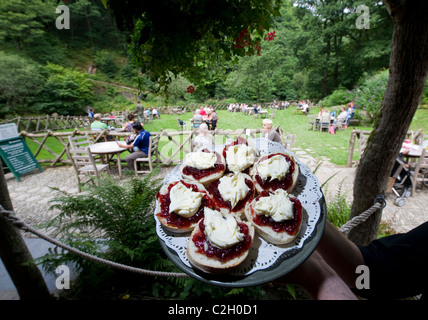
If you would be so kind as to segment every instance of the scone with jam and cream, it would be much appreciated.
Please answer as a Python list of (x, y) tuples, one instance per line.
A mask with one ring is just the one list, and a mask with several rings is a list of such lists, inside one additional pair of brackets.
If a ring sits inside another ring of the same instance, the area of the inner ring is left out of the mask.
[(225, 160), (223, 156), (217, 152), (208, 150), (209, 149), (205, 149), (194, 152), (186, 154), (184, 161), (180, 167), (180, 171), (181, 175), (184, 179), (188, 179), (196, 181), (205, 185), (211, 182), (220, 178), (224, 174), (226, 167)]
[(180, 180), (163, 186), (156, 195), (157, 203), (155, 211), (155, 215), (164, 227), (168, 230), (173, 232), (182, 233), (192, 231), (204, 215), (204, 207), (213, 207), (213, 202), (205, 187), (201, 184), (193, 181), (185, 180)]
[(251, 203), (247, 204), (245, 211), (245, 215), (248, 221), (252, 223), (258, 233), (269, 242), (275, 244), (285, 244), (294, 240), (299, 233), (302, 223), (302, 205), (298, 199), (290, 195), (282, 189), (278, 189), (275, 191), (264, 191), (254, 199)]
[(191, 264), (196, 268), (209, 273), (219, 273), (229, 271), (243, 262), (248, 255), (254, 236), (254, 228), (250, 223), (241, 221), (232, 215), (223, 213), (206, 207), (204, 211), (204, 218), (201, 220), (193, 231), (188, 241), (187, 256)]
[(278, 189), (282, 189), (290, 193), (294, 188), (297, 182), (299, 175), (299, 168), (293, 157), (293, 156), (283, 153), (276, 153), (264, 156), (263, 156), (255, 163), (251, 173), (257, 192), (260, 193), (264, 191), (274, 191)]
[(256, 156), (256, 152), (252, 147), (248, 145), (247, 141), (243, 138), (238, 138), (230, 144), (225, 146), (223, 150), (223, 156), (226, 161), (227, 168), (226, 170), (234, 173), (241, 172), (249, 173), (250, 168), (252, 167), (255, 161)]
[(209, 193), (211, 196), (217, 209), (223, 209), (239, 217), (244, 214), (245, 205), (254, 199), (255, 189), (252, 179), (249, 175), (239, 172), (237, 173), (230, 173), (213, 182), (208, 188)]

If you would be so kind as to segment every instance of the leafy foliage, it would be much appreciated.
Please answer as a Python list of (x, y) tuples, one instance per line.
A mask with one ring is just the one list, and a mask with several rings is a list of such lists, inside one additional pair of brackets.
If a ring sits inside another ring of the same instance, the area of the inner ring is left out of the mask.
[(158, 244), (155, 232), (153, 214), (153, 203), (159, 184), (146, 177), (142, 179), (134, 178), (122, 186), (118, 185), (111, 177), (104, 177), (99, 179), (95, 179), (97, 183), (85, 185), (86, 193), (75, 195), (67, 195), (54, 199), (52, 207), (60, 209), (61, 213), (48, 225), (57, 227), (59, 232), (63, 234), (69, 234), (78, 229), (81, 237), (91, 238), (93, 234), (104, 239), (104, 244), (109, 246), (110, 250), (106, 254), (116, 261), (124, 263), (133, 263), (141, 266), (155, 260), (152, 256), (153, 244)]
[(53, 20), (55, 11), (49, 10), (51, 6), (52, 2), (47, 2), (40, 0), (27, 1), (21, 0), (3, 0), (0, 4), (0, 42), (12, 42), (16, 48), (20, 49), (25, 48), (33, 44), (44, 36), (46, 32), (45, 26), (48, 22)]
[(352, 101), (351, 95), (349, 90), (343, 89), (336, 89), (328, 96), (322, 100), (320, 101), (320, 105), (324, 107), (329, 107), (343, 105)]
[(266, 1), (254, 0), (246, 1), (224, 0), (199, 0), (190, 2), (183, 0), (163, 0), (152, 2), (134, 0), (125, 2), (118, 0), (104, 0), (105, 5), (114, 14), (118, 27), (131, 33), (132, 44), (130, 48), (135, 62), (143, 71), (149, 73), (150, 77), (163, 87), (171, 81), (171, 74), (176, 75), (182, 73), (188, 78), (193, 80), (198, 78), (201, 71), (207, 68), (219, 72), (225, 61), (231, 60), (235, 55), (253, 54), (258, 51), (258, 43), (262, 38), (265, 30), (269, 30), (272, 24), (271, 15), (278, 15), (280, 0)]
[(388, 70), (384, 70), (375, 73), (375, 74), (370, 76), (366, 75), (365, 77), (361, 79), (361, 85), (357, 87), (351, 92), (353, 95), (354, 104), (357, 108), (361, 108), (366, 114), (369, 120), (374, 121), (378, 116), (380, 111), (381, 105), (386, 88), (388, 79), (389, 72)]
[(92, 84), (87, 80), (86, 75), (77, 71), (57, 65), (51, 64), (50, 63), (45, 67), (48, 73), (38, 101), (35, 105), (35, 109), (42, 113), (49, 114), (53, 112), (64, 115), (73, 114), (82, 114), (84, 111), (84, 107), (90, 103), (93, 97)]
[(15, 106), (20, 106), (21, 111), (29, 111), (31, 103), (35, 100), (43, 85), (43, 79), (40, 73), (40, 69), (43, 69), (35, 63), (17, 55), (13, 54), (0, 53), (0, 68), (2, 71), (0, 74), (0, 117), (8, 114), (19, 113)]

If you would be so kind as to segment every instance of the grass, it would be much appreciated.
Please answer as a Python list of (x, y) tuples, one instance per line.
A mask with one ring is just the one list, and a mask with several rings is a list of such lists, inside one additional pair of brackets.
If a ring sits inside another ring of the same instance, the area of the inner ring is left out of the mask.
[[(299, 147), (303, 149), (311, 149), (315, 158), (327, 157), (333, 163), (340, 165), (346, 165), (348, 154), (349, 143), (351, 134), (351, 129), (338, 131), (337, 134), (333, 135), (323, 132), (313, 131), (307, 130), (307, 120), (306, 116), (292, 114), (292, 110), (277, 110), (273, 126), (280, 126), (285, 132), (289, 132), (296, 135), (296, 139), (294, 147)], [(248, 116), (241, 113), (232, 113), (224, 110), (217, 111), (219, 118), (218, 127), (224, 130), (228, 129), (233, 130), (244, 128), (250, 128), (252, 129), (261, 128), (262, 124), (262, 119), (256, 119), (252, 116)], [(161, 128), (178, 128), (175, 116), (171, 120), (169, 115), (162, 115), (161, 120), (156, 120), (145, 126), (148, 131), (160, 131)], [(179, 116), (181, 120), (188, 121), (193, 115), (189, 112), (184, 115)], [(365, 130), (371, 130), (371, 127), (358, 127), (358, 129)], [(318, 113), (318, 108), (314, 108), (312, 113)]]
[[(309, 151), (314, 158), (321, 159), (327, 159), (334, 164), (342, 166), (346, 165), (348, 155), (351, 133), (351, 129), (337, 131), (334, 135), (323, 132), (307, 130), (307, 120), (306, 116), (299, 114), (292, 114), (292, 109), (278, 110), (272, 126), (280, 126), (285, 132), (289, 132), (296, 135), (296, 139), (293, 148), (301, 148)], [(234, 113), (224, 110), (218, 110), (217, 113), (219, 117), (218, 127), (224, 130), (235, 130), (245, 128), (255, 129), (262, 127), (262, 120), (239, 113)], [(161, 130), (178, 131), (177, 117), (188, 122), (192, 117), (192, 113), (188, 112), (182, 115), (170, 114), (162, 114), (160, 119), (156, 119), (150, 123), (145, 125), (145, 129), (151, 132), (160, 132)], [(409, 130), (417, 131), (420, 127), (424, 132), (428, 132), (428, 110), (427, 106), (423, 106), (417, 110)], [(53, 138), (49, 138), (46, 145), (58, 154), (63, 148), (59, 141)], [(37, 159), (52, 159), (55, 157), (43, 149)], [(27, 143), (31, 151), (34, 153), (39, 145), (27, 139)], [(163, 138), (159, 144), (160, 149), (170, 143), (167, 138)], [(372, 130), (372, 126), (357, 126), (356, 128), (360, 130)], [(310, 114), (318, 114), (319, 108), (313, 108)], [(358, 157), (358, 153), (354, 151), (354, 160)], [(126, 157), (127, 153), (122, 153), (122, 157)]]

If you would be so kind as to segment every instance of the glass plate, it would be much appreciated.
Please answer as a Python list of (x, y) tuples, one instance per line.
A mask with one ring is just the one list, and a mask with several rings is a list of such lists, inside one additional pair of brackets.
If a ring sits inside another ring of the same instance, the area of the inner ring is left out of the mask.
[[(324, 197), (317, 179), (306, 165), (300, 162), (298, 158), (280, 144), (261, 138), (256, 139), (248, 139), (248, 143), (257, 151), (259, 156), (278, 152), (282, 152), (293, 156), (299, 167), (299, 179), (292, 194), (301, 201), (303, 209), (303, 217), (302, 226), (298, 236), (294, 241), (286, 245), (272, 245), (256, 234), (247, 259), (231, 272), (226, 275), (217, 275), (205, 273), (193, 268), (188, 260), (186, 255), (187, 243), (190, 233), (182, 234), (173, 234), (164, 229), (156, 217), (156, 230), (162, 247), (167, 255), (182, 271), (199, 280), (215, 285), (229, 287), (243, 287), (260, 285), (272, 281), (285, 275), (290, 272), (306, 260), (315, 249), (323, 233), (326, 219), (326, 206)], [(181, 179), (179, 164), (164, 179), (164, 185)], [(214, 147), (217, 152), (222, 152), (224, 145)]]

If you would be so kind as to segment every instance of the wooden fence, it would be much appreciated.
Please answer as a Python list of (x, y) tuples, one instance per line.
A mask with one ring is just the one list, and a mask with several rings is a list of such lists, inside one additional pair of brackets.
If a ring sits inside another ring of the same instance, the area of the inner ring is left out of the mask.
[(17, 126), (18, 132), (24, 131), (33, 133), (46, 132), (49, 130), (53, 131), (60, 130), (64, 130), (68, 129), (89, 127), (91, 123), (91, 119), (86, 116), (53, 116), (45, 115), (47, 116), (27, 117), (18, 117), (0, 122), (0, 124), (11, 123), (15, 123)]
[[(347, 163), (346, 167), (352, 167), (353, 164), (358, 165), (360, 161), (353, 161), (353, 155), (355, 150), (358, 149), (359, 160), (361, 158), (367, 145), (368, 138), (372, 131), (358, 130), (354, 129), (351, 134), (348, 155)], [(422, 144), (420, 140), (423, 136), (422, 133), (422, 129), (415, 131), (410, 131), (406, 133), (406, 138), (411, 140), (414, 144)], [(357, 148), (355, 148), (356, 143), (358, 143)]]
[[(88, 134), (96, 142), (100, 141), (105, 134), (112, 136), (117, 140), (123, 139), (131, 133), (126, 132), (102, 131), (83, 131), (76, 129), (74, 131), (66, 132), (54, 132), (50, 130), (44, 133), (31, 133), (21, 130), (20, 135), (24, 137), (28, 144), (34, 143), (37, 147), (34, 155), (37, 161), (41, 164), (50, 164), (51, 167), (61, 164), (71, 164), (66, 154), (66, 148), (68, 145), (68, 136), (75, 136)], [(193, 151), (193, 140), (197, 133), (195, 129), (191, 131), (184, 131), (164, 130), (160, 132), (151, 132), (152, 135), (156, 135), (160, 137), (159, 144), (160, 158), (162, 165), (169, 165), (178, 163), (182, 161), (187, 153)], [(216, 144), (224, 144), (228, 141), (233, 140), (240, 136), (247, 138), (255, 138), (260, 137), (262, 129), (250, 129), (244, 128), (235, 131), (227, 130), (217, 129), (212, 133), (215, 140)], [(276, 129), (283, 139), (283, 143), (286, 148), (291, 149), (295, 139), (295, 135), (284, 133), (280, 127), (276, 127)]]
[[(24, 131), (28, 133), (45, 133), (49, 130), (54, 131), (78, 128), (90, 128), (91, 120), (89, 117), (85, 116), (43, 115), (45, 116), (23, 117), (19, 116), (15, 118), (8, 119), (0, 121), (0, 124), (13, 123), (17, 125), (18, 132)], [(185, 106), (165, 106), (157, 107), (157, 110), (162, 114), (182, 114), (188, 112), (194, 112), (195, 110), (205, 106), (200, 104), (189, 104)], [(120, 124), (126, 121), (126, 114), (129, 112), (118, 112), (120, 111), (102, 115), (105, 117), (112, 115), (116, 117)], [(223, 103), (211, 104), (216, 110), (227, 110), (230, 104)], [(265, 102), (260, 104), (263, 108), (267, 108), (273, 104), (273, 102)], [(297, 101), (289, 101), (291, 106), (297, 105)]]

